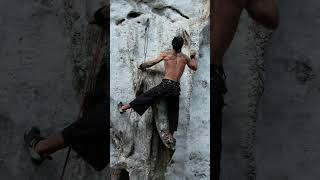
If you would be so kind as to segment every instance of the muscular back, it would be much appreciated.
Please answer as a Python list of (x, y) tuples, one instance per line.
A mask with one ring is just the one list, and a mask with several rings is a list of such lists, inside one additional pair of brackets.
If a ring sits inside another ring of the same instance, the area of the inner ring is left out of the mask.
[(168, 51), (170, 52), (166, 52), (162, 53), (163, 58), (164, 62), (165, 70), (165, 79), (171, 79), (169, 80), (179, 81), (183, 73), (189, 59), (189, 57), (182, 53), (176, 53), (172, 51)]

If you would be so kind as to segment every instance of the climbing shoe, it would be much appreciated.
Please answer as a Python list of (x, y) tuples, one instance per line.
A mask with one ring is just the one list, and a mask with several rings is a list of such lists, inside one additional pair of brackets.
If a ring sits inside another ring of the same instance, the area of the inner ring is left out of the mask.
[(176, 140), (170, 132), (168, 131), (163, 130), (162, 132), (161, 130), (161, 136), (160, 136), (163, 143), (166, 147), (174, 151), (175, 150)]
[[(37, 143), (41, 140), (46, 139), (41, 136), (40, 129), (36, 127), (32, 127), (32, 128), (24, 133), (24, 139), (26, 146), (27, 147), (32, 161), (37, 164), (40, 165), (46, 158), (35, 151), (35, 147)], [(49, 157), (48, 157), (49, 159), (51, 158)]]

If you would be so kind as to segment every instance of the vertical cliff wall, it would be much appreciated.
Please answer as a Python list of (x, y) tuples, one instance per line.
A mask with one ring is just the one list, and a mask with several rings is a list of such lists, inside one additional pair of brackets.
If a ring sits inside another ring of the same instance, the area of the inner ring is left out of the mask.
[(227, 105), (224, 110), (223, 129), (222, 179), (238, 179), (242, 180), (253, 179), (263, 180), (272, 179), (286, 180), (317, 179), (319, 173), (316, 169), (319, 157), (319, 149), (317, 140), (319, 125), (318, 121), (319, 87), (319, 69), (318, 56), (319, 38), (318, 34), (319, 24), (319, 18), (315, 15), (318, 13), (320, 4), (316, 1), (279, 1), (280, 19), (279, 29), (273, 33), (271, 38), (270, 33), (250, 19), (244, 11), (236, 36), (225, 58), (225, 68), (227, 76), (227, 84), (229, 91), (225, 97)]
[(227, 77), (226, 82), (228, 92), (225, 97), (226, 105), (223, 111), (222, 138), (223, 141), (221, 179), (237, 179), (241, 180), (254, 179), (256, 166), (255, 163), (255, 156), (254, 152), (256, 132), (256, 117), (257, 105), (264, 89), (264, 76), (265, 72), (264, 67), (264, 50), (269, 38), (269, 33), (264, 29), (251, 20), (247, 13), (245, 12), (241, 15), (239, 27), (231, 46), (225, 56), (225, 69)]
[[(110, 56), (111, 66), (111, 92), (111, 167), (116, 177), (120, 172), (127, 173), (131, 179), (200, 179), (198, 178), (209, 179), (209, 105), (209, 26), (208, 22), (209, 10), (209, 1), (205, 0), (191, 1), (143, 1), (111, 1), (111, 52)], [(182, 51), (189, 56), (191, 48), (199, 51), (199, 70), (194, 73), (187, 68), (180, 82), (182, 89), (180, 100), (180, 106), (178, 130), (175, 134), (177, 141), (176, 150), (169, 164), (173, 152), (164, 147), (158, 135), (156, 127), (164, 128), (166, 119), (165, 108), (161, 105), (152, 107), (141, 117), (134, 112), (127, 112), (121, 116), (117, 110), (117, 105), (120, 101), (127, 102), (132, 100), (138, 90), (144, 91), (160, 83), (163, 76), (163, 64), (157, 65), (149, 70), (143, 72), (138, 69), (138, 65), (146, 60), (156, 57), (163, 51), (171, 48), (171, 39), (178, 34), (185, 38), (185, 45)]]
[[(285, 179), (296, 180), (307, 179), (314, 180), (318, 179), (320, 175), (318, 169), (320, 163), (319, 133), (320, 124), (319, 121), (320, 80), (319, 74), (320, 70), (319, 57), (320, 38), (319, 34), (320, 26), (319, 15), (320, 2), (315, 0), (302, 2), (297, 0), (290, 1), (289, 0), (279, 1), (280, 11), (280, 25), (278, 30), (274, 34), (270, 43), (270, 47), (266, 50), (265, 63), (266, 76), (265, 85), (265, 90), (259, 107), (257, 123), (257, 143), (256, 147), (257, 173), (257, 179), (261, 180), (272, 179)], [(291, 8), (287, 8), (289, 3)]]
[[(79, 99), (78, 92), (81, 88), (87, 71), (85, 63), (92, 59), (92, 50), (95, 46), (96, 38), (95, 34), (99, 32), (98, 28), (88, 26), (88, 19), (100, 6), (99, 1), (79, 1), (37, 0), (31, 1), (14, 0), (12, 1), (0, 1), (0, 79), (0, 179), (23, 180), (30, 179), (37, 180), (48, 179), (57, 180), (60, 176), (66, 153), (65, 149), (53, 155), (53, 161), (46, 161), (39, 167), (32, 165), (23, 143), (23, 134), (26, 129), (33, 125), (39, 126), (45, 135), (58, 132), (74, 121), (79, 110)], [(97, 173), (76, 156), (73, 152), (66, 173), (66, 179), (108, 179), (106, 171)]]

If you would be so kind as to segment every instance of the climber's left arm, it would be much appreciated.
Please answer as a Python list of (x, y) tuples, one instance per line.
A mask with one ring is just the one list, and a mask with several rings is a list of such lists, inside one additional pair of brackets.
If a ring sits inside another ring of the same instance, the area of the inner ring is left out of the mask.
[(143, 70), (143, 69), (151, 67), (157, 64), (162, 61), (165, 57), (166, 56), (165, 53), (161, 53), (160, 56), (159, 55), (156, 59), (142, 63), (139, 67), (139, 69)]

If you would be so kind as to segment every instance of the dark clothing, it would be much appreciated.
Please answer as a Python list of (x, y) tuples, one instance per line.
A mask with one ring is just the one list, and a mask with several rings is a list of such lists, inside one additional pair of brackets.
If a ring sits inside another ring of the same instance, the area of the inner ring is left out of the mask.
[(179, 96), (168, 96), (163, 98), (166, 104), (168, 120), (169, 122), (169, 131), (172, 135), (175, 131), (177, 131), (179, 115)]
[[(99, 71), (95, 75), (93, 86), (89, 88), (84, 97), (83, 103), (81, 108), (82, 112), (82, 117), (62, 131), (62, 135), (66, 143), (86, 162), (92, 166), (95, 170), (99, 171), (105, 168), (109, 164), (110, 158), (110, 151), (109, 147), (110, 135), (110, 117), (109, 80), (110, 63), (108, 57), (108, 48), (104, 48), (107, 43), (100, 49), (102, 56), (101, 62), (97, 61), (99, 65)], [(102, 15), (104, 6), (95, 13), (95, 17), (98, 24), (107, 26), (106, 19), (103, 18), (108, 15)], [(108, 28), (103, 30), (103, 36), (108, 35)], [(101, 42), (104, 43), (104, 36)]]
[(62, 134), (66, 144), (70, 145), (72, 149), (76, 151), (85, 161), (94, 167), (97, 171), (104, 169), (109, 162), (109, 129), (108, 125), (109, 117), (109, 111), (108, 107), (110, 102), (106, 100), (97, 104), (93, 107), (89, 109), (87, 113), (82, 116), (79, 120), (73, 123), (62, 131)]
[(106, 29), (108, 20), (107, 18), (107, 14), (103, 14), (103, 10), (106, 8), (107, 8), (109, 7), (105, 6), (101, 8), (96, 11), (94, 15), (95, 20), (97, 25), (102, 26), (100, 27), (105, 27)]
[(133, 101), (129, 103), (131, 108), (135, 111), (140, 115), (143, 115), (146, 110), (157, 101), (161, 99), (165, 100), (167, 107), (168, 113), (169, 127), (171, 132), (176, 131), (177, 129), (179, 110), (179, 97), (181, 89), (180, 88), (180, 83), (178, 82), (166, 79), (163, 79), (161, 83), (146, 92), (142, 94), (137, 97)]
[(109, 152), (110, 154), (109, 145), (109, 124), (110, 116), (109, 107), (110, 107), (109, 103), (108, 90), (106, 85), (107, 83), (107, 69), (105, 64), (103, 63), (98, 74), (96, 78), (96, 84), (93, 92), (89, 92), (86, 97), (83, 108), (82, 116), (80, 119), (64, 129), (62, 132), (63, 137), (66, 143), (75, 151), (89, 164), (95, 169), (99, 171), (105, 168), (109, 162)]
[(222, 111), (224, 104), (224, 100), (223, 96), (227, 91), (226, 87), (225, 86), (225, 75), (222, 67), (218, 67), (213, 65), (211, 65), (210, 70), (210, 93), (211, 91), (210, 100), (210, 110), (211, 116), (210, 118), (212, 122), (210, 129), (211, 127), (213, 133), (211, 136), (211, 142), (213, 149), (213, 159), (212, 157), (213, 163), (213, 172), (215, 179), (219, 179), (220, 173), (220, 168), (221, 152), (222, 144), (221, 139), (222, 135), (221, 131), (222, 127)]

